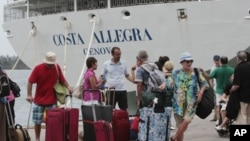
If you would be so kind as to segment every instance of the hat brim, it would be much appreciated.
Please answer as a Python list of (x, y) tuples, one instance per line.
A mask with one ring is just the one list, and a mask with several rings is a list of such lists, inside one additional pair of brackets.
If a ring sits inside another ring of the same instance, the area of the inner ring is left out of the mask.
[(193, 62), (193, 58), (187, 58), (180, 60), (180, 63), (184, 61), (188, 61), (192, 60)]
[(43, 59), (44, 63), (49, 64), (55, 64), (57, 62), (55, 61), (50, 61), (45, 58), (44, 57), (44, 61)]

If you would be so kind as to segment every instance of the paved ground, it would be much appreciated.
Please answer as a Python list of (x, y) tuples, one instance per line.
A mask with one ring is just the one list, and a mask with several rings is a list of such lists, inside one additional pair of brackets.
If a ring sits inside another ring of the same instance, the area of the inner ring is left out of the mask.
[[(184, 137), (184, 141), (229, 141), (229, 137), (228, 136), (222, 137), (220, 137), (214, 128), (215, 126), (215, 122), (210, 122), (211, 117), (212, 118), (211, 114), (207, 119), (200, 119), (197, 117), (195, 117), (185, 133)], [(34, 129), (29, 129), (29, 132), (31, 137), (31, 141), (35, 141)], [(45, 141), (45, 129), (42, 129), (41, 137), (41, 141)], [(171, 130), (171, 134), (173, 134), (175, 131), (176, 130)], [(81, 126), (80, 124), (79, 129), (82, 130), (82, 125)], [(174, 121), (172, 118), (172, 120), (174, 126)]]

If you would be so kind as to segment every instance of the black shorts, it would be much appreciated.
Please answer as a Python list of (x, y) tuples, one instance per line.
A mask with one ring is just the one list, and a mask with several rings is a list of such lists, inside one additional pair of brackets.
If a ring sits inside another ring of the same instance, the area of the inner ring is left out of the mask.
[[(118, 101), (118, 105), (120, 109), (122, 109), (126, 110), (128, 108), (127, 97), (127, 91), (107, 91), (106, 93), (107, 99), (106, 104), (108, 105), (112, 105), (112, 106), (114, 109), (116, 104)], [(115, 92), (115, 96), (114, 94)]]

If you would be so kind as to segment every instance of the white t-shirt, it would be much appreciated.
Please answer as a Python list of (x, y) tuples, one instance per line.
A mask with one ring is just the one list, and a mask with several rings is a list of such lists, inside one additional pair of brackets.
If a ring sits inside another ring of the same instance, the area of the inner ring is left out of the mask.
[(125, 61), (124, 60), (120, 60), (120, 62), (115, 64), (111, 60), (105, 61), (103, 65), (103, 69), (101, 73), (101, 75), (104, 75), (106, 80), (105, 87), (111, 88), (115, 88), (116, 91), (121, 91), (126, 90), (125, 85), (125, 79), (127, 75), (129, 75), (128, 71), (127, 70), (127, 65)]

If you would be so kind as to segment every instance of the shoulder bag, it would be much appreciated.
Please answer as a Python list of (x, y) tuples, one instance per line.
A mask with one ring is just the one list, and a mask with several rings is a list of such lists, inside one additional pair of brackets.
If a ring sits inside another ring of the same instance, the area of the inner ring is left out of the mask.
[(57, 66), (57, 64), (55, 64), (55, 65), (57, 72), (58, 78), (57, 82), (54, 86), (55, 93), (57, 98), (58, 102), (60, 102), (60, 104), (65, 104), (66, 99), (66, 95), (69, 93), (67, 87), (66, 87), (62, 84), (60, 83), (59, 78), (59, 74)]
[(240, 105), (240, 98), (238, 92), (237, 94), (237, 90), (236, 92), (232, 92), (229, 97), (229, 98), (226, 109), (227, 113), (226, 111), (226, 117), (228, 117), (230, 119), (234, 119), (236, 120), (238, 116), (238, 114), (240, 110), (241, 106)]
[[(215, 105), (214, 100), (214, 90), (210, 87), (204, 91), (203, 96), (201, 100), (198, 104), (196, 110), (196, 115), (202, 119), (204, 119), (208, 117), (214, 108)], [(201, 83), (199, 77), (199, 73), (197, 68), (194, 68), (194, 71), (198, 81), (199, 86), (201, 89)]]

